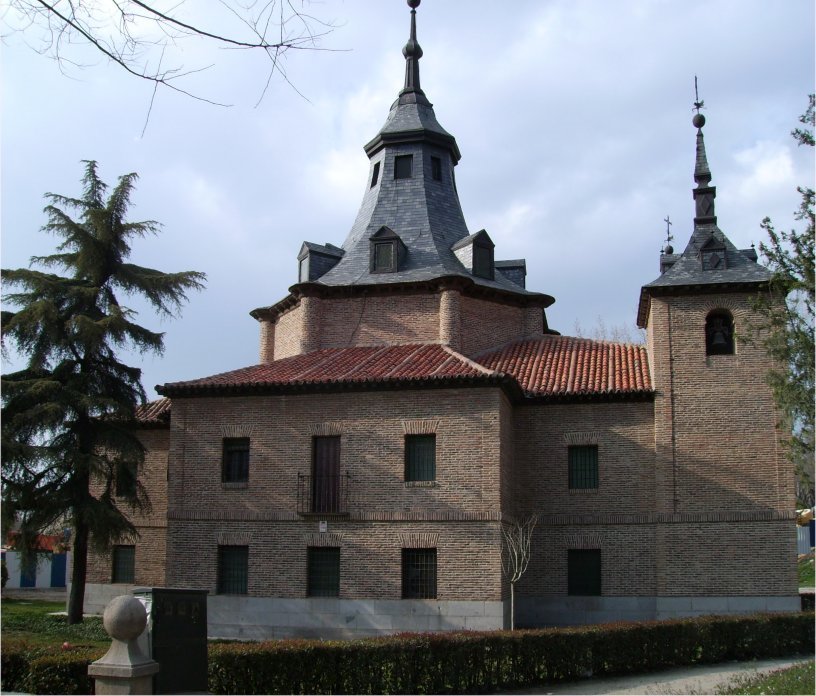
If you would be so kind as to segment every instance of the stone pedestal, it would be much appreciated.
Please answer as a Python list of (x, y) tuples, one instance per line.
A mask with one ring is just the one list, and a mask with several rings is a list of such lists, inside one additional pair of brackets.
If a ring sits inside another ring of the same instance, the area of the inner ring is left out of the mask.
[(95, 679), (95, 694), (153, 694), (153, 677), (159, 670), (159, 664), (143, 654), (138, 646), (137, 639), (146, 626), (147, 618), (145, 608), (139, 600), (132, 596), (120, 596), (111, 601), (104, 611), (103, 618), (104, 627), (112, 639), (112, 644), (106, 655), (88, 666), (88, 675)]

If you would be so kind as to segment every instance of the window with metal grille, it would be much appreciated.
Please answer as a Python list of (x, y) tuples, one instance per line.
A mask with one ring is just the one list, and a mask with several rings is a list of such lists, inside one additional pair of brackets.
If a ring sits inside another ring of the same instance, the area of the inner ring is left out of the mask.
[(137, 468), (135, 464), (129, 463), (121, 463), (117, 469), (116, 474), (116, 484), (115, 495), (118, 497), (131, 497), (135, 495), (137, 488)]
[(568, 594), (579, 596), (601, 596), (601, 549), (581, 549), (579, 550), (568, 550)]
[(401, 155), (399, 156), (395, 156), (394, 165), (394, 178), (397, 179), (412, 178), (413, 155)]
[(112, 583), (127, 583), (131, 584), (135, 583), (135, 546), (131, 545), (118, 545), (113, 547), (112, 566)]
[(217, 594), (247, 594), (248, 582), (248, 546), (218, 545)]
[(588, 446), (570, 446), (568, 449), (569, 489), (593, 489), (598, 488), (598, 449), (596, 445)]
[(416, 549), (402, 549), (402, 599), (435, 599), (437, 592), (437, 549)]
[(307, 554), (307, 597), (338, 597), (340, 584), (340, 548), (334, 547), (308, 547)]
[(379, 175), (380, 169), (380, 162), (376, 162), (374, 165), (371, 182), (370, 187), (373, 188), (378, 182)]
[(249, 438), (224, 438), (223, 443), (222, 476), (222, 482), (227, 483), (243, 483), (248, 482), (249, 464), (250, 442)]
[(435, 180), (442, 180), (442, 166), (441, 159), (437, 157), (431, 157), (431, 161), (432, 177)]
[(405, 458), (404, 481), (433, 481), (436, 477), (435, 465), (436, 443), (436, 434), (426, 434), (422, 435), (405, 435)]

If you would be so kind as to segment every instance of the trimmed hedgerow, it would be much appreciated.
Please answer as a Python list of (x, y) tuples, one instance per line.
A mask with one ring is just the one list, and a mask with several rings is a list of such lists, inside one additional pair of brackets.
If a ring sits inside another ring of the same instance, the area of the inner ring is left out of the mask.
[(812, 653), (814, 648), (813, 614), (764, 614), (734, 617), (704, 617), (692, 619), (511, 632), (410, 634), (356, 641), (287, 641), (211, 644), (209, 650), (209, 691), (216, 694), (334, 693), (393, 694), (473, 693), (581, 678), (585, 676), (643, 672), (675, 666)]
[(75, 647), (64, 651), (57, 647), (47, 648), (13, 640), (4, 640), (0, 657), (2, 674), (2, 691), (14, 691), (38, 694), (93, 694), (93, 683), (87, 674), (88, 665), (103, 656), (106, 650), (95, 647)]

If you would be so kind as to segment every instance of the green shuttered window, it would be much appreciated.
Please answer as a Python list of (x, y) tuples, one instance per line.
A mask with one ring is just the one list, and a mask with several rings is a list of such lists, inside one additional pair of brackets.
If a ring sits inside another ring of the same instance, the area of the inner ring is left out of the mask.
[(434, 481), (436, 477), (436, 437), (433, 433), (429, 435), (405, 435), (405, 466), (404, 477), (405, 481)]
[(588, 446), (569, 446), (568, 451), (569, 483), (569, 489), (597, 489), (599, 484), (598, 469), (598, 449), (596, 444)]

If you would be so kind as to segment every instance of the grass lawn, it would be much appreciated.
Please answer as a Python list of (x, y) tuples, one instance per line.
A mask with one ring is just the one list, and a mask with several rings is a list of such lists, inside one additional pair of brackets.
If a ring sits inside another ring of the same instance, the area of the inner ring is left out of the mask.
[(814, 553), (812, 552), (809, 554), (804, 554), (799, 557), (798, 565), (799, 587), (814, 587)]
[(110, 639), (104, 629), (101, 617), (86, 617), (81, 624), (68, 625), (66, 615), (54, 616), (53, 612), (64, 612), (65, 606), (63, 602), (50, 602), (30, 600), (3, 599), (1, 607), (0, 632), (3, 641), (25, 642), (37, 647), (59, 650), (65, 641), (74, 646), (106, 648), (110, 646)]
[(717, 694), (757, 694), (810, 695), (814, 694), (814, 681), (816, 677), (816, 662), (810, 661), (809, 663), (775, 671), (762, 676), (746, 677), (737, 678), (724, 689), (719, 690)]

